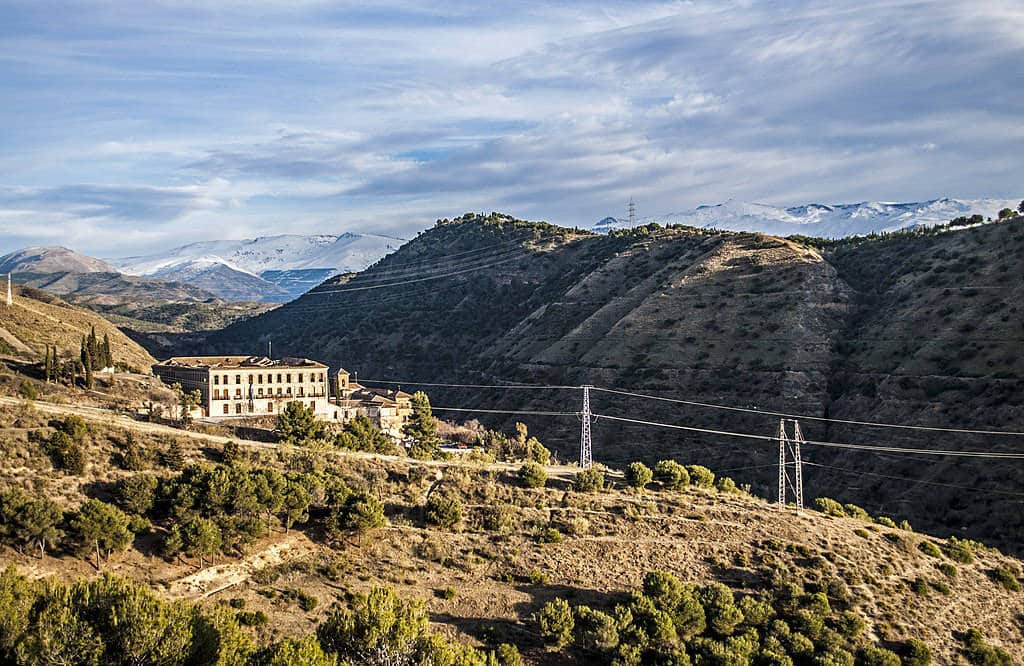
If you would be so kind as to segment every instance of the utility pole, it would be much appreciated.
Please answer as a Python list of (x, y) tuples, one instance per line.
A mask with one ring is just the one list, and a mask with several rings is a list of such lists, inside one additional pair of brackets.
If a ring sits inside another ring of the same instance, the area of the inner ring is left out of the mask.
[(795, 502), (798, 513), (803, 508), (802, 463), (801, 450), (801, 444), (804, 440), (798, 421), (792, 418), (793, 436), (789, 436), (786, 429), (786, 419), (780, 419), (778, 438), (779, 442), (778, 495), (778, 504), (780, 511), (786, 508), (786, 488), (790, 483), (787, 468), (787, 449), (793, 457)]
[(7, 307), (11, 307), (13, 304), (12, 278), (11, 273), (9, 271), (8, 275), (7, 286), (6, 303)]
[(581, 432), (580, 455), (579, 466), (584, 469), (592, 467), (593, 463), (592, 456), (591, 423), (590, 390), (593, 386), (585, 385), (581, 387), (583, 391), (583, 402), (581, 415)]
[(272, 360), (272, 341), (268, 340), (268, 358)]
[(636, 209), (635, 202), (631, 196), (628, 203), (627, 215), (628, 213), (628, 224), (630, 228), (634, 227), (636, 223)]

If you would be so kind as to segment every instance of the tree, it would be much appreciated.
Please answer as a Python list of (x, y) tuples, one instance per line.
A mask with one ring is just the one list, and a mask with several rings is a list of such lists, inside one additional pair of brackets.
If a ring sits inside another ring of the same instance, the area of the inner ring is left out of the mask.
[(310, 493), (305, 484), (298, 480), (290, 479), (284, 489), (281, 508), (282, 520), (286, 533), (297, 522), (306, 522), (309, 518), (309, 509), (312, 499)]
[(151, 474), (138, 474), (122, 478), (118, 483), (117, 491), (119, 504), (125, 511), (142, 516), (148, 513), (153, 506), (158, 484), (157, 477)]
[(382, 527), (385, 523), (383, 504), (375, 498), (365, 493), (356, 493), (347, 497), (342, 504), (334, 513), (329, 522), (329, 526), (332, 532), (339, 533), (345, 531), (361, 532)]
[(112, 552), (125, 550), (133, 541), (133, 536), (128, 528), (129, 522), (128, 516), (116, 507), (96, 499), (88, 499), (70, 521), (70, 526), (77, 539), (81, 552), (95, 551), (96, 569), (100, 568), (101, 552), (105, 552), (108, 558)]
[(686, 468), (689, 475), (690, 483), (695, 486), (705, 488), (714, 488), (715, 474), (706, 467), (698, 465), (690, 465)]
[(310, 636), (299, 639), (287, 638), (257, 654), (250, 662), (255, 666), (334, 666), (338, 663), (335, 656), (326, 653), (316, 639)]
[(566, 646), (571, 640), (575, 623), (571, 608), (566, 600), (558, 598), (545, 604), (534, 616), (541, 638), (551, 649), (558, 650)]
[(112, 356), (109, 334), (104, 333), (103, 341), (101, 347), (101, 352), (103, 359), (103, 367), (106, 368), (115, 366)]
[(120, 463), (123, 468), (130, 471), (141, 471), (147, 469), (151, 463), (151, 456), (149, 452), (136, 441), (132, 432), (128, 431), (125, 436), (120, 448)]
[(93, 367), (93, 357), (91, 349), (85, 336), (82, 336), (80, 356), (85, 378), (85, 388), (90, 389), (94, 388)]
[(241, 452), (239, 444), (233, 440), (226, 441), (222, 448), (222, 454), (221, 458), (223, 463), (229, 465), (235, 465), (241, 458)]
[(82, 444), (89, 430), (87, 425), (82, 417), (75, 415), (69, 415), (58, 425), (58, 429), (68, 434), (76, 444)]
[(317, 628), (317, 636), (324, 649), (337, 655), (343, 663), (356, 663), (369, 665), (435, 663), (430, 654), (440, 646), (431, 639), (428, 617), (421, 600), (403, 599), (392, 588), (374, 588), (366, 595), (356, 595), (349, 608), (335, 608)]
[(45, 346), (44, 369), (44, 378), (47, 383), (50, 383), (53, 375), (54, 370), (53, 359), (51, 355), (51, 345), (47, 343)]
[(56, 467), (74, 475), (80, 475), (84, 473), (86, 460), (83, 447), (64, 430), (55, 430), (51, 435), (47, 447), (48, 454)]
[(433, 415), (427, 394), (418, 390), (411, 398), (412, 413), (408, 421), (403, 427), (403, 434), (413, 439), (414, 444), (410, 451), (411, 455), (418, 458), (434, 458), (439, 452), (439, 439), (437, 435), (437, 425)]
[(181, 424), (186, 426), (190, 424), (192, 419), (191, 414), (192, 410), (197, 407), (202, 403), (202, 397), (201, 392), (197, 389), (187, 393), (179, 384), (175, 384), (171, 387), (176, 393), (179, 406), (179, 415), (178, 419)]
[(654, 477), (667, 489), (676, 489), (687, 486), (690, 481), (689, 474), (684, 466), (673, 460), (661, 460), (655, 465), (654, 472)]
[(522, 485), (528, 488), (539, 488), (545, 486), (548, 476), (546, 470), (539, 463), (532, 461), (527, 461), (521, 467), (518, 472), (518, 478)]
[(1003, 208), (998, 213), (998, 219), (1001, 220), (1010, 218), (1018, 216), (1018, 212), (1010, 208)]
[(45, 554), (47, 544), (53, 545), (62, 535), (60, 528), (63, 518), (63, 513), (59, 505), (45, 497), (33, 498), (18, 487), (0, 494), (0, 535), (5, 541), (15, 544), (20, 551), (23, 546), (33, 545), (39, 547), (41, 559)]
[(38, 397), (38, 392), (33, 382), (27, 378), (23, 379), (19, 387), (19, 396), (24, 399), (30, 401), (35, 401)]
[(650, 468), (640, 462), (633, 462), (626, 467), (625, 474), (625, 478), (628, 485), (639, 490), (643, 490), (653, 479), (653, 474)]
[(398, 448), (389, 436), (384, 433), (364, 414), (357, 414), (353, 419), (346, 423), (342, 431), (335, 437), (335, 445), (339, 448), (373, 452), (385, 454), (394, 454), (398, 452)]
[(172, 470), (179, 471), (185, 467), (186, 461), (185, 453), (179, 440), (175, 438), (171, 440), (163, 456), (163, 464)]
[(291, 445), (304, 445), (315, 439), (323, 437), (325, 428), (324, 424), (316, 418), (314, 410), (305, 406), (301, 401), (294, 401), (286, 404), (279, 416), (277, 428), (278, 436), (280, 442)]
[(1017, 210), (1019, 213), (1024, 214), (1024, 201), (1023, 199), (1019, 205), (1018, 204)]
[(196, 516), (181, 528), (182, 548), (186, 555), (199, 558), (199, 569), (204, 568), (206, 559), (211, 559), (220, 553), (222, 544), (221, 530), (213, 520)]
[(426, 502), (424, 517), (428, 524), (450, 529), (458, 524), (462, 519), (462, 506), (460, 501), (455, 497), (446, 493), (433, 493)]

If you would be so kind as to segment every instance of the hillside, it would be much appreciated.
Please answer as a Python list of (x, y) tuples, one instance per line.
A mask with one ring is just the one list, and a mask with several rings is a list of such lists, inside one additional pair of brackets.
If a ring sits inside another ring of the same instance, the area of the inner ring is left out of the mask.
[(109, 335), (113, 358), (135, 368), (147, 370), (155, 361), (144, 349), (131, 340), (116, 327), (99, 315), (86, 309), (73, 306), (47, 293), (32, 288), (15, 285), (13, 306), (9, 307), (0, 302), (0, 352), (37, 361), (43, 359), (46, 344), (55, 344), (62, 358), (78, 357), (82, 335), (87, 335), (94, 326), (99, 339)]
[[(161, 631), (167, 619), (151, 609), (172, 599), (200, 606), (203, 613), (220, 613), (218, 646), (274, 643), (317, 633), (327, 648), (322, 629), (338, 608), (350, 607), (373, 588), (391, 588), (404, 598), (421, 600), (432, 628), (461, 643), (494, 650), (500, 643), (516, 645), (526, 664), (601, 663), (642, 653), (646, 664), (671, 655), (685, 663), (770, 663), (843, 663), (900, 663), (885, 649), (904, 656), (903, 664), (1000, 663), (976, 660), (997, 646), (1018, 662), (1024, 657), (1020, 623), (1020, 562), (980, 545), (940, 539), (875, 522), (850, 508), (853, 517), (779, 510), (761, 500), (695, 475), (682, 487), (653, 482), (642, 492), (625, 487), (621, 474), (609, 473), (607, 487), (589, 492), (574, 487), (575, 467), (547, 466), (548, 479), (532, 489), (517, 479), (518, 464), (423, 461), (319, 447), (291, 448), (246, 441), (227, 459), (226, 438), (103, 416), (92, 410), (40, 402), (30, 411), (0, 399), (1, 510), (16, 487), (53, 500), (73, 517), (86, 500), (111, 502), (129, 512), (135, 535), (100, 560), (101, 571), (136, 581), (154, 600), (122, 619), (137, 637)], [(76, 557), (76, 530), (70, 529), (44, 554), (0, 545), (0, 560), (30, 578), (49, 576), (50, 583), (97, 577), (88, 548)], [(86, 420), (78, 435), (88, 463), (78, 474), (56, 467), (36, 443), (51, 438), (58, 419), (79, 413)], [(534, 617), (560, 599), (573, 606), (577, 629), (561, 643)], [(197, 516), (220, 535), (213, 549), (169, 545), (174, 534), (188, 538)], [(344, 520), (353, 505), (347, 497), (381, 509), (381, 520), (337, 530), (332, 515)], [(287, 487), (287, 507), (264, 509), (264, 495)], [(0, 657), (19, 636), (16, 628), (0, 636)], [(107, 649), (144, 649), (142, 640), (125, 645), (114, 635)], [(458, 506), (458, 512), (432, 518), (428, 506)], [(188, 650), (161, 663), (183, 663)], [(616, 617), (611, 626), (588, 622)], [(9, 577), (0, 579), (4, 590), (14, 587)], [(207, 634), (189, 629), (193, 642)]]
[[(855, 420), (1019, 431), (1022, 420), (1021, 364), (1023, 225), (1013, 221), (969, 229), (813, 244), (750, 234), (680, 228), (635, 230), (602, 236), (506, 218), (469, 216), (441, 223), (364, 273), (336, 279), (293, 303), (211, 336), (207, 348), (246, 354), (272, 340), (278, 353), (308, 356), (358, 372), (362, 378), (463, 384), (522, 383), (596, 386), (699, 402)], [(978, 537), (1015, 550), (1024, 542), (1024, 517), (1016, 494), (1024, 483), (1022, 465), (962, 458), (914, 457), (807, 446), (805, 483), (810, 493), (854, 501), (876, 512), (898, 514), (929, 530)], [(771, 443), (599, 421), (595, 427), (595, 459), (615, 463), (670, 455), (743, 470), (736, 475), (765, 497), (775, 492), (777, 451)], [(772, 437), (778, 431), (777, 417), (596, 392), (595, 413)], [(803, 432), (811, 440), (954, 449), (1022, 451), (1020, 439), (847, 426), (804, 420)], [(579, 391), (433, 388), (436, 406), (551, 411), (578, 411)], [(570, 460), (578, 450), (578, 422), (573, 417), (522, 416)], [(459, 415), (508, 426), (513, 417), (480, 413)]]

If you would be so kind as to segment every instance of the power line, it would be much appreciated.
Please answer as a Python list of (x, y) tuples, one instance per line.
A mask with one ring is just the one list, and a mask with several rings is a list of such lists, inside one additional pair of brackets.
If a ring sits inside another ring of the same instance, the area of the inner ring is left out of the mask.
[(364, 379), (360, 379), (359, 383), (379, 384), (425, 386), (463, 388), (483, 388), (506, 389), (556, 389), (563, 390), (567, 389), (580, 390), (579, 386), (557, 385), (521, 384), (468, 384), (446, 383), (435, 383), (411, 381), (399, 381)]
[(907, 481), (912, 483), (951, 488), (956, 489), (1004, 495), (1024, 498), (1024, 493), (985, 488), (940, 482), (936, 482), (878, 473), (852, 469), (830, 465), (804, 461), (805, 465), (831, 469), (852, 474), (873, 476), (887, 479)]
[[(996, 459), (1024, 460), (1024, 453), (1006, 453), (983, 451), (970, 451), (940, 450), (853, 444), (812, 440), (803, 440), (804, 444), (826, 447), (881, 452), (957, 457), (966, 457)], [(775, 437), (770, 436), (670, 424), (599, 414), (595, 414), (596, 419), (605, 419), (641, 425), (667, 428), (763, 441), (776, 441)]]
[(485, 413), (519, 415), (556, 416), (578, 416), (577, 412), (532, 411), (528, 410), (499, 410), (476, 408), (431, 407), (431, 411), (447, 411), (477, 413)]
[(756, 414), (760, 415), (794, 419), (802, 419), (842, 424), (940, 432), (948, 432), (966, 434), (1016, 436), (1024, 436), (1024, 432), (999, 431), (995, 430), (980, 430), (922, 426), (850, 420), (804, 415), (799, 415), (749, 408), (737, 407), (657, 396), (598, 387), (594, 387), (595, 391), (610, 393), (648, 399), (708, 408)]

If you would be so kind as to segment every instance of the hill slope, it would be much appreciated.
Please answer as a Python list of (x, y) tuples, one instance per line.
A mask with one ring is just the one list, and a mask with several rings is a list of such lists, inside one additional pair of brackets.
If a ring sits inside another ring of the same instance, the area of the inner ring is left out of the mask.
[(115, 272), (114, 268), (109, 264), (99, 259), (83, 255), (63, 247), (29, 247), (0, 257), (0, 273), (18, 273), (23, 272), (46, 273), (64, 273)]
[[(522, 383), (596, 386), (675, 399), (842, 419), (1020, 431), (1024, 416), (1024, 359), (1019, 354), (1024, 326), (1024, 225), (1017, 221), (964, 230), (814, 244), (750, 234), (679, 228), (638, 230), (601, 236), (498, 216), (470, 216), (439, 224), (362, 274), (337, 278), (293, 303), (212, 336), (209, 349), (249, 354), (270, 339), (279, 353), (313, 357), (360, 373), (363, 379), (394, 379), (413, 389), (416, 381), (469, 384)], [(960, 458), (887, 455), (807, 446), (805, 479), (808, 495), (833, 495), (941, 532), (972, 535), (1014, 549), (1024, 542), (1024, 514), (1019, 510), (1024, 471), (1019, 463)], [(743, 470), (736, 475), (766, 497), (775, 492), (777, 448), (763, 442), (599, 420), (595, 428), (595, 459), (614, 462), (669, 457)], [(778, 432), (778, 417), (679, 404), (610, 393), (594, 393), (594, 411), (606, 415), (767, 436)], [(810, 440), (931, 448), (1023, 451), (1021, 440), (886, 429), (804, 420), (803, 431)], [(437, 406), (562, 412), (579, 410), (579, 391), (436, 388), (431, 393)], [(458, 413), (490, 422), (525, 420), (571, 459), (578, 448), (578, 422), (571, 417)]]
[(144, 349), (124, 335), (118, 328), (94, 312), (73, 306), (49, 294), (27, 287), (15, 287), (13, 306), (0, 305), (0, 348), (6, 353), (37, 360), (43, 357), (46, 344), (55, 344), (62, 358), (77, 357), (80, 350), (81, 337), (88, 334), (93, 326), (98, 337), (109, 336), (114, 359), (146, 371), (155, 361)]

